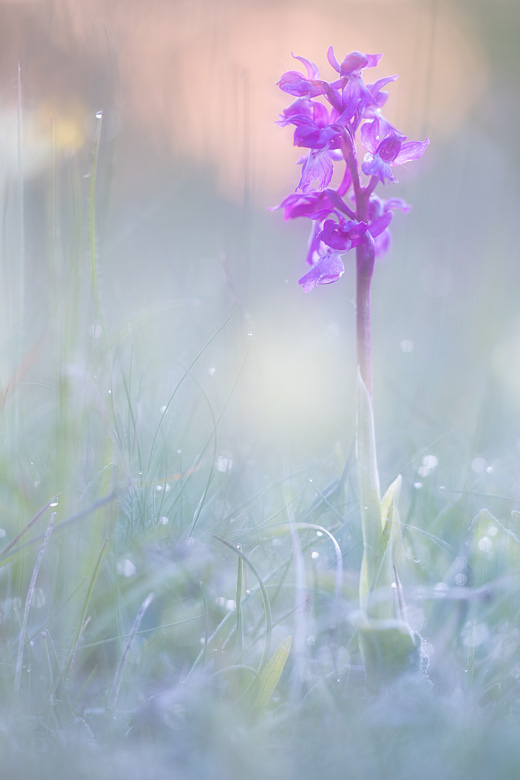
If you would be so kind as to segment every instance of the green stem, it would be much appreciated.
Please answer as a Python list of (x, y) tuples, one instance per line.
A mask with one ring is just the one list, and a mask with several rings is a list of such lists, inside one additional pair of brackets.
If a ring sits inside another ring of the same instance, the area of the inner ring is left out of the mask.
[(373, 395), (371, 345), (370, 289), (374, 262), (374, 250), (373, 241), (367, 232), (367, 241), (356, 248), (356, 326), (357, 348), (357, 360), (363, 380), (372, 401)]

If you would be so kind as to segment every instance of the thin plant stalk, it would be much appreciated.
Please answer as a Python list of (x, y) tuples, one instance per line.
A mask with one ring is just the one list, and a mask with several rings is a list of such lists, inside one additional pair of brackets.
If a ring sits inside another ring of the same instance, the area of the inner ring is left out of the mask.
[(36, 582), (44, 556), (46, 550), (53, 530), (57, 513), (53, 512), (50, 518), (43, 542), (40, 548), (32, 574), (26, 598), (22, 622), (19, 636), (15, 672), (14, 686), (15, 694), (18, 694), (20, 688), (23, 657), (29, 613), (35, 592)]
[(111, 710), (115, 707), (120, 690), (124, 668), (132, 645), (141, 623), (143, 617), (154, 597), (154, 593), (150, 593), (143, 602), (137, 614), (132, 627), (130, 635), (119, 663), (116, 672), (109, 697), (108, 704), (108, 709)]

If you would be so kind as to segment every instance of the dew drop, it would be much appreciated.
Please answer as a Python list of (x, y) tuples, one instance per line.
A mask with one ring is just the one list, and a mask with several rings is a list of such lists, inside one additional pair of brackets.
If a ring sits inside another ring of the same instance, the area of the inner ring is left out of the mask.
[(312, 551), (311, 553), (311, 557), (313, 560), (317, 560), (320, 556), (319, 552), (315, 551)]
[(159, 518), (159, 524), (160, 524), (164, 526), (169, 524), (169, 519), (165, 516), (163, 516)]
[(462, 640), (464, 645), (469, 648), (474, 648), (479, 646), (485, 642), (488, 638), (490, 633), (487, 624), (474, 621), (467, 623), (462, 632)]
[(493, 544), (492, 540), (487, 536), (484, 536), (479, 540), (478, 545), (479, 549), (483, 552), (489, 552), (492, 550)]
[(405, 339), (400, 342), (400, 348), (403, 353), (409, 353), (413, 352), (414, 348), (414, 344), (413, 340)]
[(216, 466), (217, 471), (224, 473), (231, 471), (233, 466), (233, 462), (231, 458), (224, 455), (220, 455), (217, 459)]
[(481, 457), (475, 457), (471, 462), (471, 467), (474, 472), (478, 474), (482, 474), (486, 471), (487, 463), (485, 459)]
[(444, 582), (438, 582), (433, 586), (433, 591), (437, 597), (444, 598), (449, 590), (449, 586)]
[(96, 113), (96, 119), (101, 120), (103, 116), (103, 112), (102, 110), (98, 110)]
[(102, 334), (103, 331), (101, 325), (98, 323), (94, 323), (90, 326), (89, 331), (90, 335), (94, 338), (99, 338)]
[(126, 578), (129, 578), (135, 575), (137, 571), (137, 568), (133, 562), (127, 558), (123, 558), (118, 561), (116, 565), (117, 570), (118, 574)]

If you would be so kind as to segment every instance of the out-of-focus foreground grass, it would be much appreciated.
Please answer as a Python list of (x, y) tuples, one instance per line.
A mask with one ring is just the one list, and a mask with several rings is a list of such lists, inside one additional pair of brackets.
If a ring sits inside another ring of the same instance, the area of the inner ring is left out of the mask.
[[(1, 5), (2, 23), (0, 379), (0, 644), (0, 738), (5, 773), (25, 777), (316, 777), (511, 777), (518, 763), (519, 644), (518, 322), (516, 248), (518, 78), (515, 3), (327, 3), (327, 13), (294, 3), (159, 3), (63, 2)], [(396, 125), (432, 141), (418, 177), (403, 176), (399, 191), (415, 208), (395, 226), (392, 258), (378, 268), (374, 283), (375, 402), (383, 486), (401, 472), (404, 555), (399, 573), (411, 623), (424, 637), (424, 668), (375, 695), (366, 691), (354, 632), (361, 544), (353, 453), (355, 371), (351, 267), (340, 283), (305, 296), (298, 290), (308, 226), (282, 225), (281, 215), (265, 211), (296, 185), (297, 169), (289, 135), (272, 124), (282, 104), (274, 85), (293, 51), (325, 64), (325, 50), (333, 42), (338, 53), (353, 49), (385, 52), (381, 74), (399, 71)]]

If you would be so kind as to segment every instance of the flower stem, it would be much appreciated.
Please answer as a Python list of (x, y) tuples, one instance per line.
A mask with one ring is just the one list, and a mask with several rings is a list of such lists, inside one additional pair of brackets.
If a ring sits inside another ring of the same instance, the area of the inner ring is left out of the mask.
[(357, 248), (356, 311), (357, 358), (363, 380), (372, 400), (373, 396), (371, 344), (370, 301), (370, 289), (372, 274), (367, 272), (363, 266), (367, 265), (365, 257), (366, 253), (364, 245)]
[[(371, 346), (371, 313), (370, 290), (375, 258), (375, 246), (371, 235), (368, 231), (365, 235), (365, 241), (356, 248), (356, 325), (357, 347), (357, 359), (363, 381), (369, 393), (371, 401), (373, 401), (373, 392)], [(363, 192), (359, 192), (356, 204), (357, 208), (356, 216), (361, 221), (368, 221), (368, 196)]]

